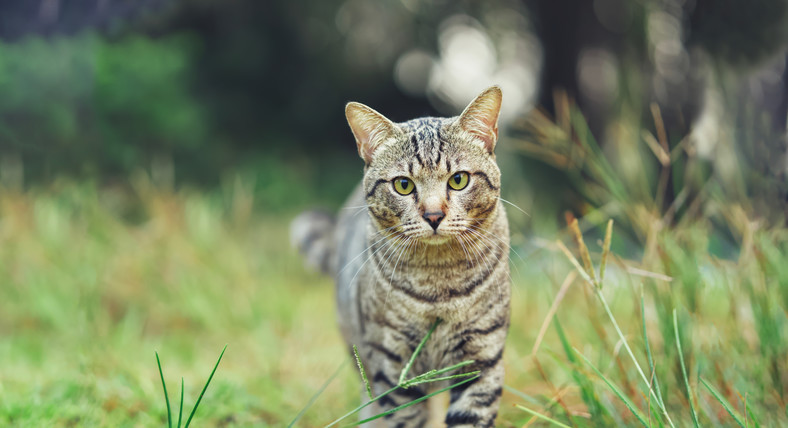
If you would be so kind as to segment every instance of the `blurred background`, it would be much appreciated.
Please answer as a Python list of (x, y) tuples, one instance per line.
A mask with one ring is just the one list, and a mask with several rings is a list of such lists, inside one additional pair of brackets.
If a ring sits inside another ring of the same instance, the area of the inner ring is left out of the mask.
[[(93, 181), (103, 186), (121, 185), (135, 172), (146, 171), (162, 186), (214, 188), (237, 174), (254, 187), (256, 206), (280, 211), (317, 203), (335, 206), (360, 175), (361, 165), (343, 115), (343, 105), (351, 100), (367, 103), (397, 121), (424, 115), (456, 115), (482, 88), (498, 83), (505, 91), (503, 126), (511, 131), (531, 109), (541, 108), (554, 117), (556, 91), (561, 89), (585, 116), (590, 130), (603, 148), (615, 131), (613, 122), (624, 114), (654, 129), (651, 105), (659, 106), (666, 134), (662, 140), (670, 149), (693, 130), (693, 146), (704, 160), (713, 158), (721, 121), (731, 118), (759, 135), (735, 141), (742, 151), (762, 142), (768, 147), (763, 173), (784, 177), (786, 111), (786, 2), (782, 0), (734, 1), (676, 0), (643, 1), (595, 0), (454, 2), (437, 0), (361, 1), (221, 2), (208, 0), (88, 1), (4, 1), (0, 8), (0, 172), (5, 187), (42, 185), (62, 177)], [(512, 163), (524, 177), (518, 184), (528, 205), (575, 205), (566, 194), (558, 202), (539, 200), (532, 183), (541, 190), (551, 172), (518, 155)], [(505, 137), (504, 151), (519, 147)]]
[[(347, 101), (362, 101), (397, 122), (420, 116), (454, 116), (484, 88), (497, 83), (505, 92), (497, 154), (504, 176), (503, 196), (520, 208), (509, 207), (513, 248), (525, 273), (514, 278), (524, 297), (536, 288), (552, 296), (561, 280), (552, 241), (567, 238), (565, 225), (573, 217), (591, 238), (602, 238), (600, 224), (615, 219), (614, 252), (646, 269), (680, 278), (672, 292), (655, 287), (649, 298), (665, 322), (675, 304), (683, 305), (688, 335), (720, 322), (732, 322), (728, 332), (750, 332), (724, 356), (741, 362), (758, 348), (765, 357), (754, 374), (740, 373), (728, 393), (762, 375), (764, 413), (786, 409), (788, 272), (785, 267), (788, 196), (786, 122), (788, 118), (788, 0), (384, 0), (5, 0), (0, 2), (0, 361), (16, 370), (0, 371), (0, 422), (82, 424), (155, 424), (165, 421), (151, 349), (172, 356), (172, 375), (185, 373), (192, 395), (224, 343), (231, 343), (214, 401), (205, 406), (216, 424), (278, 424), (293, 417), (345, 355), (335, 331), (325, 327), (333, 315), (330, 279), (304, 271), (288, 243), (287, 224), (299, 210), (319, 206), (336, 210), (361, 176), (363, 166), (343, 114)], [(512, 332), (510, 363), (529, 348), (548, 304), (531, 298), (518, 300), (522, 329)], [(343, 388), (305, 418), (308, 426), (323, 423), (355, 400), (356, 379), (348, 372)], [(730, 290), (730, 298), (753, 303), (745, 316), (711, 298), (718, 286)], [(536, 384), (527, 368), (512, 375), (517, 388)]]
[[(736, 1), (672, 0), (649, 1), (595, 0), (454, 2), (409, 0), (374, 2), (355, 1), (223, 2), (206, 0), (5, 1), (0, 7), (0, 174), (6, 186), (39, 185), (63, 177), (94, 180), (102, 185), (118, 185), (135, 172), (146, 171), (164, 186), (216, 187), (229, 176), (242, 175), (253, 184), (260, 208), (277, 210), (318, 202), (336, 204), (361, 174), (342, 106), (349, 100), (362, 101), (398, 121), (424, 115), (456, 115), (482, 88), (498, 83), (505, 91), (502, 124), (509, 131), (534, 107), (553, 115), (555, 91), (563, 90), (580, 108), (600, 146), (606, 147), (614, 118), (626, 114), (654, 128), (651, 104), (659, 106), (669, 148), (694, 130), (694, 145), (702, 158), (712, 158), (720, 122), (730, 117), (759, 134), (735, 145), (754, 145), (760, 139), (775, 153), (765, 173), (784, 176), (786, 109), (786, 1), (760, 0), (744, 5)], [(525, 187), (551, 173), (517, 158), (526, 179), (519, 183)], [(573, 205), (567, 196), (558, 205)], [(538, 196), (526, 195), (530, 206)], [(518, 146), (507, 141), (502, 150)]]

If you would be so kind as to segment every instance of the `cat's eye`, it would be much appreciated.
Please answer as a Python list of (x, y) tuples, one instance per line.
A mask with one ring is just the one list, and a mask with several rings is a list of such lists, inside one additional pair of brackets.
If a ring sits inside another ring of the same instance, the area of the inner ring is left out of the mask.
[(457, 172), (450, 177), (448, 183), (449, 187), (454, 190), (461, 190), (465, 188), (468, 184), (469, 180), (469, 174), (466, 172)]
[(405, 177), (398, 177), (393, 180), (393, 185), (396, 192), (402, 195), (408, 195), (414, 191), (415, 185), (412, 180)]

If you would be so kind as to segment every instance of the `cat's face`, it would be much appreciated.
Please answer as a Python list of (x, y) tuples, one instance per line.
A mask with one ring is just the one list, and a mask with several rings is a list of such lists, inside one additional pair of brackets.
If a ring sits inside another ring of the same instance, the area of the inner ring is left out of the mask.
[(396, 125), (369, 107), (354, 103), (348, 104), (347, 117), (357, 141), (359, 151), (366, 164), (364, 182), (366, 201), (373, 223), (382, 231), (390, 231), (405, 242), (422, 242), (430, 244), (443, 244), (465, 233), (484, 233), (480, 228), (494, 211), (498, 203), (500, 184), (500, 174), (493, 151), (497, 137), (497, 118), (500, 107), (501, 93), (496, 86), (484, 92), (471, 103), (462, 115), (456, 118), (420, 118)]

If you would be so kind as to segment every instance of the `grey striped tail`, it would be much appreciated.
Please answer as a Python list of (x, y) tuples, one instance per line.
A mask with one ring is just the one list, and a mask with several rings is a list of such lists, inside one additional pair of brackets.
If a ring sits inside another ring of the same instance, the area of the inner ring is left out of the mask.
[(290, 228), (291, 245), (296, 248), (303, 257), (307, 266), (325, 273), (332, 273), (334, 269), (335, 250), (334, 233), (336, 221), (333, 215), (322, 211), (315, 210), (301, 213), (292, 221)]

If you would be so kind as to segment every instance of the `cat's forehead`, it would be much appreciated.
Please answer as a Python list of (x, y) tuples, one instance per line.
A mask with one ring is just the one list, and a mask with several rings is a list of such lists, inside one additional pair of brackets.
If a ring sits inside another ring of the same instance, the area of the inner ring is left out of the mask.
[(454, 122), (452, 118), (422, 117), (399, 124), (406, 132), (407, 141), (405, 142), (403, 147), (408, 154), (410, 159), (416, 162), (420, 168), (434, 169), (443, 166), (445, 162), (445, 151), (451, 139), (449, 125)]

